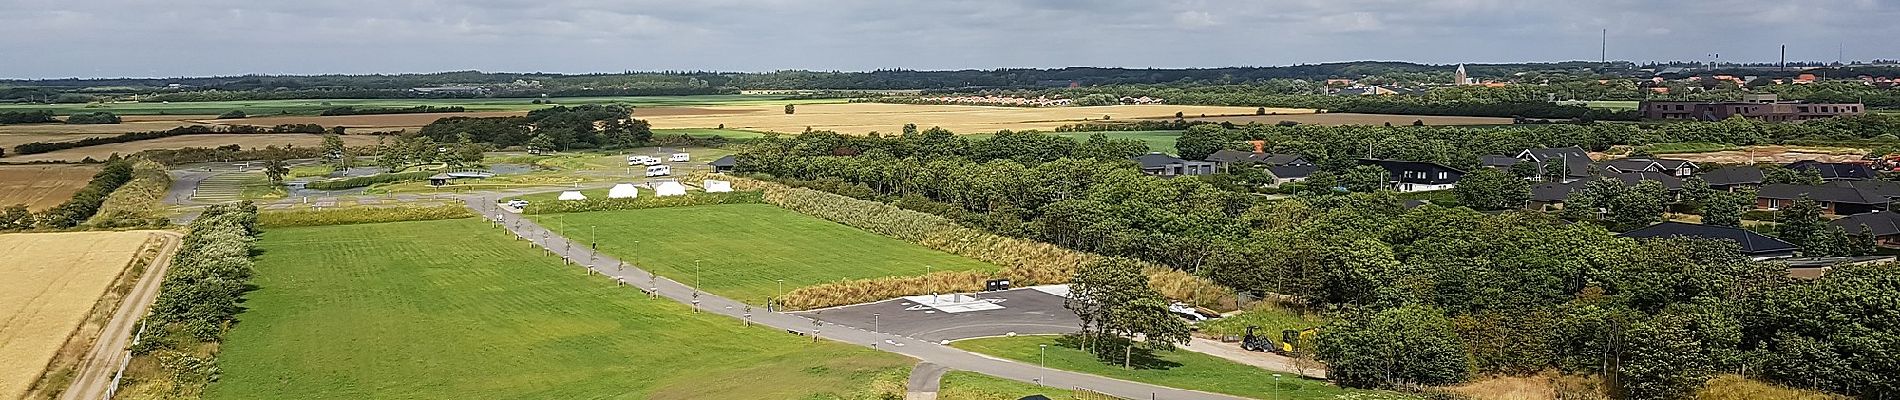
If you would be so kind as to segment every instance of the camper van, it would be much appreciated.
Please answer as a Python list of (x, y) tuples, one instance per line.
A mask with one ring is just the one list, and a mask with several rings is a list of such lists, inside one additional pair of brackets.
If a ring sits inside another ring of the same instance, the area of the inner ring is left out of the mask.
[(670, 176), (670, 166), (665, 165), (647, 166), (646, 173), (646, 177), (651, 177)]
[(628, 166), (649, 166), (658, 165), (662, 163), (658, 158), (647, 156), (636, 156), (628, 156)]
[(670, 162), (690, 162), (690, 153), (673, 153), (670, 158)]

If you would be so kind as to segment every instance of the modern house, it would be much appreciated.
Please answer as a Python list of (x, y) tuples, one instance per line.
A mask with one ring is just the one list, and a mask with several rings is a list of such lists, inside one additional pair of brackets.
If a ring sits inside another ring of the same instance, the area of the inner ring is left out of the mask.
[(1276, 179), (1274, 185), (1302, 181), (1318, 169), (1317, 165), (1307, 160), (1304, 156), (1297, 154), (1268, 153), (1264, 151), (1264, 142), (1256, 141), (1252, 143), (1254, 147), (1253, 152), (1225, 149), (1219, 150), (1206, 157), (1205, 161), (1217, 163), (1221, 170), (1226, 171), (1236, 165), (1248, 164), (1254, 167), (1267, 169)]
[(1696, 164), (1686, 160), (1651, 158), (1626, 158), (1605, 161), (1599, 164), (1599, 168), (1604, 171), (1620, 173), (1648, 172), (1657, 173), (1667, 173), (1679, 177), (1688, 177), (1694, 175), (1699, 168)]
[(1387, 183), (1400, 192), (1409, 192), (1430, 191), (1450, 189), (1456, 186), (1456, 182), (1464, 175), (1464, 171), (1430, 162), (1425, 162), (1373, 159), (1361, 159), (1357, 162), (1362, 165), (1371, 165), (1381, 167), (1388, 172)]
[(1827, 214), (1846, 215), (1888, 210), (1889, 203), (1900, 197), (1900, 183), (1885, 181), (1837, 181), (1821, 185), (1768, 184), (1761, 187), (1757, 192), (1757, 208), (1775, 210), (1788, 206), (1798, 199), (1807, 198), (1819, 204)]
[(1743, 254), (1757, 260), (1791, 257), (1800, 249), (1793, 244), (1744, 229), (1685, 223), (1671, 221), (1660, 223), (1643, 228), (1619, 234), (1618, 236), (1633, 238), (1659, 238), (1676, 237), (1697, 239), (1726, 240), (1736, 243)]
[(726, 155), (707, 164), (712, 167), (714, 173), (725, 173), (733, 171), (736, 166), (736, 157), (732, 155)]
[(1202, 161), (1188, 161), (1169, 155), (1157, 152), (1153, 152), (1132, 158), (1144, 173), (1155, 176), (1167, 177), (1184, 176), (1209, 175), (1214, 173), (1218, 164), (1214, 162)]
[(1876, 211), (1874, 212), (1851, 215), (1829, 222), (1850, 234), (1860, 233), (1864, 228), (1874, 236), (1877, 243), (1882, 246), (1889, 247), (1900, 247), (1900, 213), (1888, 211)]
[(1591, 160), (1585, 150), (1579, 147), (1572, 146), (1559, 148), (1540, 148), (1523, 150), (1514, 155), (1487, 155), (1482, 157), (1480, 164), (1483, 166), (1508, 169), (1520, 163), (1533, 163), (1536, 173), (1540, 177), (1548, 175), (1555, 169), (1564, 173), (1563, 181), (1568, 182), (1589, 177)]
[(1800, 170), (1816, 170), (1824, 181), (1855, 180), (1871, 180), (1877, 178), (1869, 164), (1861, 163), (1832, 163), (1813, 160), (1805, 160), (1787, 164), (1785, 168)]
[(1759, 168), (1752, 166), (1733, 166), (1711, 170), (1704, 173), (1700, 177), (1714, 190), (1732, 191), (1757, 188), (1765, 182), (1764, 172)]
[(1627, 186), (1636, 185), (1643, 181), (1656, 181), (1672, 194), (1681, 189), (1682, 180), (1669, 174), (1645, 172), (1627, 173), (1603, 172), (1589, 179), (1583, 179), (1566, 182), (1546, 182), (1531, 186), (1532, 199), (1526, 208), (1545, 211), (1561, 209), (1563, 204), (1572, 192), (1583, 189), (1592, 181), (1598, 179), (1610, 179), (1618, 181)]
[(1822, 103), (1782, 102), (1773, 94), (1746, 94), (1743, 101), (1737, 102), (1657, 101), (1644, 101), (1639, 104), (1639, 110), (1644, 119), (1688, 119), (1708, 121), (1717, 121), (1736, 116), (1774, 122), (1799, 121), (1849, 115), (1859, 115), (1867, 111), (1863, 103)]

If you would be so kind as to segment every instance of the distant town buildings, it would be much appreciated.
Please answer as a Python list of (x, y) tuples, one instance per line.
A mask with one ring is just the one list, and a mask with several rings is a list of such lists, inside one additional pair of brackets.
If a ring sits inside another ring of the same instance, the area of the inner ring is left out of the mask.
[(1639, 109), (1645, 119), (1683, 119), (1713, 121), (1726, 119), (1735, 116), (1774, 122), (1799, 121), (1849, 115), (1860, 115), (1866, 111), (1863, 103), (1810, 103), (1778, 100), (1775, 94), (1747, 94), (1741, 102), (1653, 101), (1640, 102)]

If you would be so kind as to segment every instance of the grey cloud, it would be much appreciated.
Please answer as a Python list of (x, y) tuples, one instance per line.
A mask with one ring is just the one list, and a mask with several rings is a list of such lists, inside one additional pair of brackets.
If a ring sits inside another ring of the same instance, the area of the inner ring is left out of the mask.
[(1512, 0), (1310, 0), (1242, 1), (1194, 0), (833, 1), (749, 0), (658, 1), (518, 0), (340, 0), (316, 1), (191, 0), (0, 0), (0, 73), (0, 77), (153, 76), (259, 73), (350, 73), (434, 71), (462, 69), (570, 72), (674, 69), (763, 71), (788, 68), (834, 70), (1095, 66), (1216, 67), (1375, 59), (1429, 62), (1570, 60), (1595, 58), (1599, 28), (1611, 30), (1611, 58), (1642, 61), (1700, 59), (1716, 52), (1731, 60), (1771, 61), (1777, 44), (1788, 43), (1797, 59), (1833, 59), (1838, 45), (1853, 59), (1900, 58), (1893, 47), (1874, 38), (1900, 37), (1900, 2), (1889, 0), (1816, 0), (1794, 3), (1753, 0), (1700, 0), (1695, 2)]

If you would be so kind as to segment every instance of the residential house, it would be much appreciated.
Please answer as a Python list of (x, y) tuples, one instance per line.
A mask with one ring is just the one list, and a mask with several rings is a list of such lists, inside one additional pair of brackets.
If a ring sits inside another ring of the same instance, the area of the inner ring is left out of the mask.
[(1737, 244), (1743, 254), (1757, 260), (1791, 257), (1799, 250), (1797, 246), (1781, 240), (1744, 229), (1677, 222), (1670, 221), (1619, 234), (1618, 236), (1633, 238), (1666, 238), (1673, 237), (1715, 240), (1727, 240)]
[(1316, 165), (1298, 154), (1288, 154), (1268, 153), (1264, 151), (1264, 142), (1255, 140), (1253, 152), (1225, 149), (1214, 152), (1204, 159), (1207, 161), (1217, 163), (1223, 171), (1235, 165), (1247, 164), (1268, 170), (1276, 179), (1273, 185), (1302, 181), (1318, 169)]
[(1533, 163), (1538, 177), (1548, 175), (1554, 167), (1564, 172), (1563, 182), (1568, 182), (1586, 178), (1592, 175), (1589, 168), (1591, 161), (1585, 149), (1573, 146), (1558, 148), (1540, 148), (1523, 150), (1514, 155), (1487, 155), (1482, 157), (1480, 165), (1489, 167), (1509, 169), (1519, 163)]
[(1679, 177), (1688, 177), (1693, 175), (1699, 167), (1690, 161), (1684, 160), (1653, 158), (1626, 158), (1622, 159), (1608, 160), (1598, 164), (1602, 171), (1621, 173), (1645, 172), (1666, 173)]
[(1877, 178), (1870, 165), (1863, 163), (1832, 163), (1813, 160), (1804, 160), (1785, 165), (1788, 169), (1816, 170), (1824, 181), (1853, 180), (1871, 180)]
[(1752, 166), (1731, 166), (1708, 171), (1699, 176), (1714, 190), (1733, 191), (1757, 188), (1763, 184), (1765, 179), (1764, 173), (1760, 168)]
[(1872, 234), (1879, 245), (1887, 247), (1900, 247), (1900, 213), (1888, 211), (1877, 211), (1866, 213), (1856, 214), (1831, 221), (1833, 225), (1839, 227), (1850, 234), (1856, 234), (1865, 229)]
[(1757, 193), (1757, 208), (1775, 210), (1788, 206), (1798, 199), (1807, 198), (1818, 203), (1827, 214), (1846, 215), (1887, 210), (1890, 203), (1900, 196), (1900, 183), (1885, 181), (1837, 181), (1819, 185), (1769, 184), (1761, 186)]
[(1595, 176), (1591, 179), (1584, 179), (1566, 182), (1547, 182), (1531, 186), (1532, 201), (1525, 208), (1546, 211), (1561, 209), (1564, 202), (1572, 192), (1583, 189), (1592, 181), (1598, 179), (1613, 179), (1631, 187), (1643, 181), (1656, 181), (1673, 195), (1681, 189), (1682, 179), (1669, 174), (1649, 172), (1615, 173), (1606, 171)]
[(1358, 164), (1378, 166), (1388, 171), (1387, 183), (1400, 192), (1408, 192), (1429, 191), (1450, 189), (1456, 186), (1456, 182), (1462, 178), (1464, 171), (1430, 162), (1425, 162), (1373, 159), (1359, 159)]
[(1274, 185), (1303, 181), (1319, 169), (1316, 165), (1309, 164), (1305, 165), (1270, 165), (1265, 167), (1275, 178)]
[(1150, 175), (1165, 177), (1207, 175), (1214, 174), (1218, 163), (1203, 161), (1188, 161), (1169, 155), (1157, 152), (1152, 152), (1147, 154), (1131, 158), (1139, 165), (1142, 172)]

